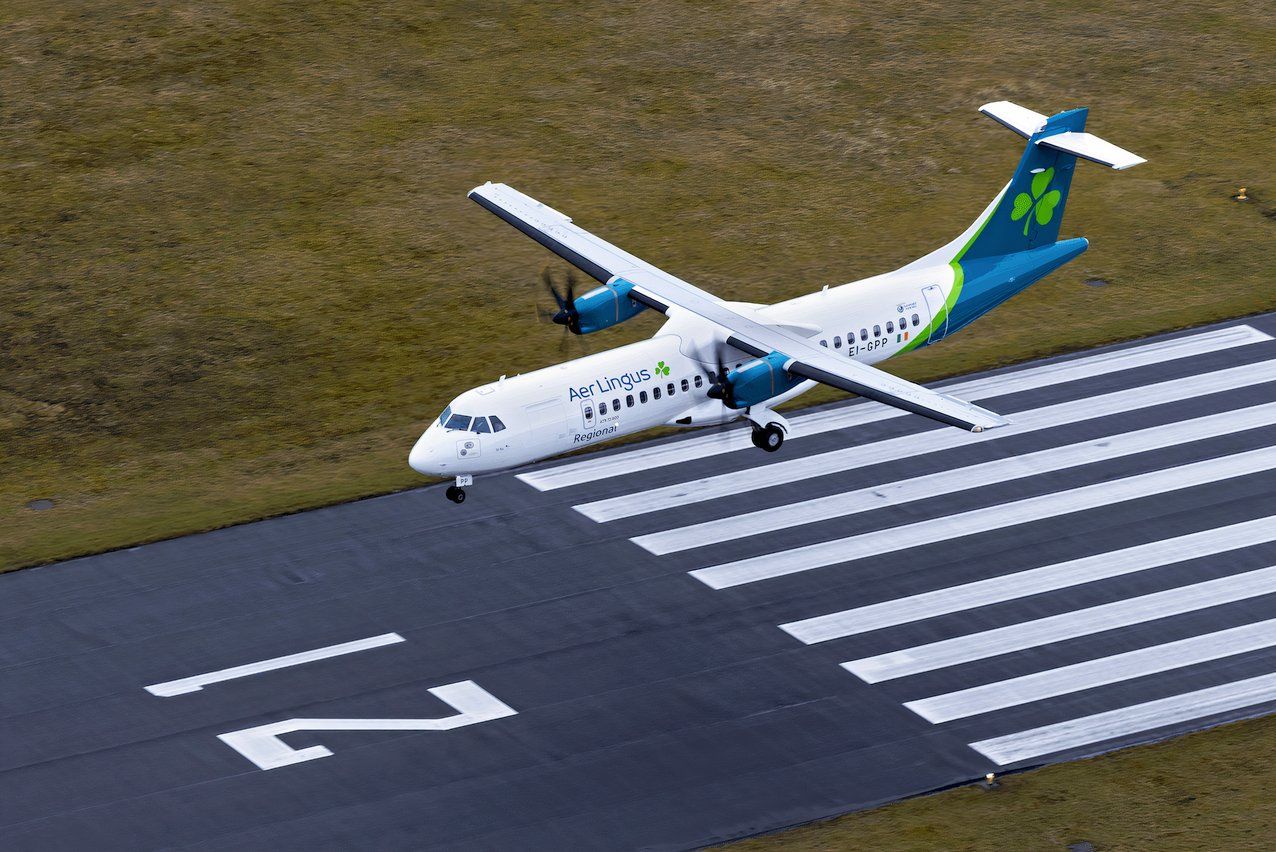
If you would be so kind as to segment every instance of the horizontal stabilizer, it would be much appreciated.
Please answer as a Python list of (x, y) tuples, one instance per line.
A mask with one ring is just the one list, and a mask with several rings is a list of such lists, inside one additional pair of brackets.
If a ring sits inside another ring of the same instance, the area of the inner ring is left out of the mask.
[(1001, 101), (986, 104), (980, 107), (979, 111), (1017, 133), (1025, 138), (1029, 138), (1046, 124), (1047, 116), (1008, 101)]
[(1124, 170), (1147, 161), (1146, 160), (1099, 137), (1087, 132), (1069, 131), (1057, 126), (1052, 129), (1047, 125), (1055, 123), (1045, 115), (1007, 101), (988, 103), (980, 107), (981, 112), (1036, 144), (1104, 165), (1117, 170)]
[(1038, 139), (1038, 144), (1080, 157), (1119, 170), (1123, 170), (1145, 162), (1147, 160), (1087, 132), (1065, 132)]

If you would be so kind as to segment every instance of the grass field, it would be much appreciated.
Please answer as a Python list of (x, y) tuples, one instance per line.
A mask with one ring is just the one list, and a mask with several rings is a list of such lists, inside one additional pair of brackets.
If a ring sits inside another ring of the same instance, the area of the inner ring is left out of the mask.
[[(1087, 255), (956, 338), (898, 362), (899, 373), (923, 380), (1276, 307), (1270, 256), (1276, 229), (1276, 12), (1247, 0), (1131, 3), (894, 0), (856, 5), (810, 2), (575, 4), (151, 2), (6, 3), (0, 22), (0, 243), (0, 570), (412, 486), (405, 453), (422, 427), (462, 388), (560, 360), (557, 330), (534, 322), (535, 280), (548, 254), (465, 199), (465, 191), (486, 179), (510, 181), (641, 256), (729, 298), (768, 302), (893, 268), (957, 235), (1010, 175), (1021, 141), (974, 112), (979, 103), (1006, 97), (1044, 112), (1088, 104), (1092, 130), (1151, 159), (1125, 175), (1086, 165), (1075, 182), (1063, 234), (1091, 237)], [(1158, 747), (1013, 778), (997, 793), (960, 790), (758, 842), (804, 848), (1040, 848), (1090, 838), (1105, 848), (1238, 848), (1272, 833), (1273, 720), (1260, 721)], [(595, 348), (634, 341), (657, 328), (651, 316), (597, 336)], [(1230, 200), (1246, 184), (1251, 202)]]
[[(547, 253), (464, 198), (483, 179), (506, 180), (566, 211), (589, 228), (724, 296), (767, 302), (892, 268), (958, 234), (1011, 173), (1021, 140), (975, 113), (979, 103), (1005, 97), (1045, 111), (1090, 104), (1092, 129), (1152, 160), (1124, 175), (1086, 165), (1075, 183), (1063, 233), (1093, 238), (1085, 257), (953, 340), (897, 362), (899, 372), (919, 380), (1276, 307), (1269, 257), (1276, 221), (1272, 127), (1276, 125), (1276, 22), (1247, 1), (1134, 4), (1117, 15), (1107, 3), (984, 2), (963, 10), (945, 2), (789, 3), (506, 4), (481, 13), (470, 3), (405, 4), (204, 2), (5, 4), (0, 90), (4, 142), (0, 185), (0, 567), (10, 568), (414, 485), (404, 456), (419, 430), (460, 389), (559, 360), (557, 328), (537, 325), (531, 308)], [(591, 339), (595, 348), (636, 340), (658, 327), (651, 316)], [(1229, 198), (1244, 183), (1251, 203)]]
[(731, 852), (815, 852), (819, 850), (890, 850), (894, 852), (941, 850), (1063, 850), (1087, 840), (1099, 852), (1201, 850), (1271, 850), (1276, 836), (1276, 769), (1269, 758), (1276, 735), (1276, 716), (1233, 724), (1163, 743), (1002, 778), (992, 791), (973, 785), (734, 844)]

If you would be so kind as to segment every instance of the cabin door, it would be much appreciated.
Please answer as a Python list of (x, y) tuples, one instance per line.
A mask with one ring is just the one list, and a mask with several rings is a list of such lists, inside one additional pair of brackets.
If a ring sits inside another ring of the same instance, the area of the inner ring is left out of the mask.
[(930, 320), (933, 324), (933, 330), (929, 337), (927, 342), (935, 342), (942, 339), (946, 335), (948, 322), (948, 315), (945, 309), (945, 302), (942, 289), (936, 285), (930, 285), (922, 289), (922, 296), (930, 316)]

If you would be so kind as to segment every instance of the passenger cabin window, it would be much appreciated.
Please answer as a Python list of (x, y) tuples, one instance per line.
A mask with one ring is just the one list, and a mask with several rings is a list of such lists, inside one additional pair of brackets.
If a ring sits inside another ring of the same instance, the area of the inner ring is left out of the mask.
[(867, 328), (862, 328), (860, 331), (860, 337), (861, 341), (867, 341), (869, 336)]
[(599, 407), (598, 412), (600, 416), (607, 414), (608, 409), (607, 407), (607, 403), (604, 401), (599, 403)]
[(887, 334), (893, 333), (894, 329), (893, 322), (889, 321), (886, 324), (886, 330)]
[(828, 348), (828, 341), (826, 340), (821, 340), (819, 344), (823, 347)]
[(703, 384), (702, 378), (698, 373), (694, 378), (694, 386), (697, 388), (701, 388)]
[(452, 430), (467, 431), (470, 426), (472, 418), (469, 416), (457, 414), (452, 414), (445, 425), (445, 429)]
[(492, 432), (496, 433), (502, 431), (506, 428), (502, 421), (496, 416), (490, 416), (489, 419), (491, 424)]
[(648, 400), (648, 396), (646, 391), (641, 391), (639, 395), (639, 399), (640, 403), (645, 404)]
[(661, 399), (661, 388), (658, 386), (654, 386), (652, 389), (652, 397), (655, 401)]
[(873, 325), (873, 337), (880, 337), (882, 333), (880, 325)]
[(835, 335), (833, 339), (833, 348), (840, 349), (842, 345), (842, 340), (840, 335)]
[(676, 390), (676, 384), (671, 382), (667, 384), (666, 390), (669, 396), (675, 395)]
[(612, 402), (612, 412), (619, 412), (621, 407), (619, 398), (615, 398)]
[(634, 406), (635, 402), (634, 395), (630, 394), (626, 396), (626, 406), (630, 408)]
[(690, 385), (688, 379), (681, 379), (681, 391), (685, 392), (689, 391)]
[(920, 323), (919, 315), (915, 313), (911, 315), (911, 325), (916, 328)]
[(487, 418), (483, 417), (475, 417), (473, 423), (472, 431), (484, 434), (490, 433)]

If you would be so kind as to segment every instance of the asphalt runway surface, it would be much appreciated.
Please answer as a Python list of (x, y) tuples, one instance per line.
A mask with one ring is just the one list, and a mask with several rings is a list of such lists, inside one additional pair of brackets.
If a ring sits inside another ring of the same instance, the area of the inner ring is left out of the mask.
[(0, 845), (10, 849), (687, 848), (780, 828), (1011, 770), (1089, 755), (1276, 710), (1276, 314), (961, 378), (943, 386), (1012, 418), (1012, 426), (975, 436), (859, 400), (795, 415), (795, 434), (775, 456), (751, 447), (745, 429), (683, 435), (478, 481), (459, 508), (432, 487), (0, 576)]

